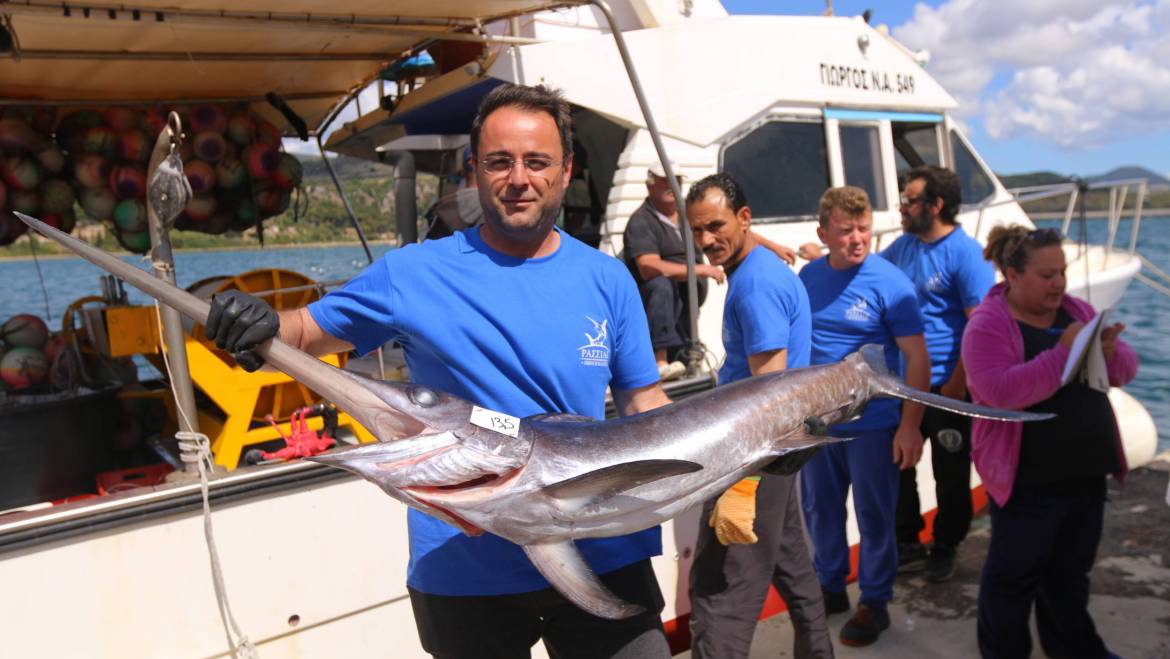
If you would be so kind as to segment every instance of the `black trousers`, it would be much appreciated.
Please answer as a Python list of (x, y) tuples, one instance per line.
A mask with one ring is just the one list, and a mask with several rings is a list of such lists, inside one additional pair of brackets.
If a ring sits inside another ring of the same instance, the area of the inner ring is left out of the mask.
[(640, 285), (640, 292), (647, 317), (652, 345), (655, 350), (664, 349), (679, 349), (689, 342), (689, 319), (686, 313), (687, 308), (685, 286), (664, 277), (656, 277)]
[[(968, 534), (973, 514), (973, 505), (970, 482), (971, 476), (970, 432), (972, 420), (968, 417), (928, 407), (925, 411), (920, 428), (922, 435), (932, 443), (931, 462), (936, 484), (937, 513), (933, 525), (933, 536), (936, 543), (956, 548)], [(896, 530), (898, 543), (914, 543), (925, 526), (921, 513), (916, 480), (916, 468), (901, 470), (896, 515)], [(958, 450), (952, 452), (939, 441), (939, 433), (945, 429), (953, 429), (961, 434), (962, 440)], [(938, 394), (938, 387), (933, 387), (932, 391)]]
[(600, 576), (600, 580), (618, 597), (646, 608), (644, 613), (622, 620), (608, 620), (586, 613), (551, 588), (523, 594), (487, 596), (441, 596), (408, 589), (422, 648), (438, 659), (528, 659), (533, 644), (543, 639), (551, 659), (594, 659), (609, 658), (632, 659), (668, 659), (670, 654), (660, 617), (665, 603), (648, 559)]
[(1089, 595), (1089, 577), (1102, 533), (1105, 484), (1102, 476), (1099, 490), (1073, 494), (1052, 494), (1039, 490), (1018, 487), (1004, 507), (990, 503), (992, 537), (981, 579), (978, 603), (978, 642), (984, 659), (1026, 659), (1031, 655), (1030, 614), (1034, 601), (1041, 647), (1053, 659), (1075, 658), (1096, 659), (1106, 657), (1106, 649), (1087, 610)]
[(723, 546), (707, 523), (715, 502), (707, 501), (702, 514), (695, 558), (690, 575), (692, 655), (695, 659), (735, 659), (748, 657), (758, 618), (770, 584), (775, 585), (788, 607), (794, 630), (794, 658), (799, 659), (833, 659), (833, 649), (827, 625), (821, 590), (805, 540), (796, 486), (796, 475), (763, 475), (756, 496), (756, 516), (754, 528), (759, 540), (754, 544)]

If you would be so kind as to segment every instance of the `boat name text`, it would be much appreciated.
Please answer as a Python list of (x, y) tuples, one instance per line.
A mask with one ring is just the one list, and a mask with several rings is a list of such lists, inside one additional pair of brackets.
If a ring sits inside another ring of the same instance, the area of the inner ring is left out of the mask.
[(846, 66), (839, 66), (820, 63), (820, 79), (823, 85), (881, 92), (904, 94), (911, 94), (915, 92), (915, 85), (914, 76), (909, 74), (893, 73)]

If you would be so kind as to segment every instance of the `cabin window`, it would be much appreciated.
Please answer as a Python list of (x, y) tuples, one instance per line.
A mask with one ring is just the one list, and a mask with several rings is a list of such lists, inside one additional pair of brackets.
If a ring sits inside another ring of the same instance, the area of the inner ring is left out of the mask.
[(743, 187), (753, 214), (753, 221), (773, 222), (798, 221), (816, 218), (820, 197), (829, 186), (827, 152), (822, 121), (768, 121), (755, 128), (724, 148), (722, 154), (721, 170), (734, 178)]
[(964, 142), (955, 131), (950, 130), (950, 143), (954, 161), (954, 169), (961, 182), (963, 204), (978, 204), (983, 202), (993, 195), (995, 189), (991, 177)]
[(891, 125), (895, 150), (896, 170), (899, 180), (911, 169), (926, 165), (942, 166), (939, 142), (938, 124), (925, 122), (900, 122), (894, 121)]
[(869, 125), (855, 125), (841, 124), (839, 130), (845, 184), (861, 188), (869, 195), (873, 210), (888, 210), (884, 171), (882, 166), (879, 131), (877, 126)]

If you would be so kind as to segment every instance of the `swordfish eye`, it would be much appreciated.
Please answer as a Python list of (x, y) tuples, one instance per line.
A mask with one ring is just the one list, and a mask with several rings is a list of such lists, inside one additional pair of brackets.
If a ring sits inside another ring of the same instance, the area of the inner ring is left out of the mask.
[(421, 407), (428, 408), (434, 406), (438, 401), (438, 396), (432, 389), (419, 385), (415, 385), (410, 388), (409, 393), (410, 397), (413, 402)]

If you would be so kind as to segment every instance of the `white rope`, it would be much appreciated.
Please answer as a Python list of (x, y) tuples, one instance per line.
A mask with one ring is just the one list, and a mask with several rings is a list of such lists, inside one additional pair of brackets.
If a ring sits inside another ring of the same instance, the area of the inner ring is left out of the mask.
[(1170, 283), (1170, 275), (1159, 268), (1146, 257), (1139, 253), (1137, 255), (1144, 266), (1155, 274), (1164, 281)]
[[(208, 474), (214, 470), (209, 438), (204, 433), (180, 431), (175, 434), (180, 451), (180, 459), (186, 464), (196, 464), (200, 479), (205, 540), (207, 545), (216, 599), (230, 654), (234, 659), (259, 659), (258, 651), (242, 631), (231, 613), (221, 566), (214, 538), (209, 499), (209, 485)], [(175, 389), (167, 352), (164, 348), (161, 352), (177, 410), (187, 427), (194, 427), (186, 416)], [(155, 300), (156, 322), (160, 337), (164, 335), (161, 323), (161, 309)]]
[(1158, 292), (1170, 298), (1170, 289), (1154, 280), (1139, 272), (1137, 273), (1135, 278)]

